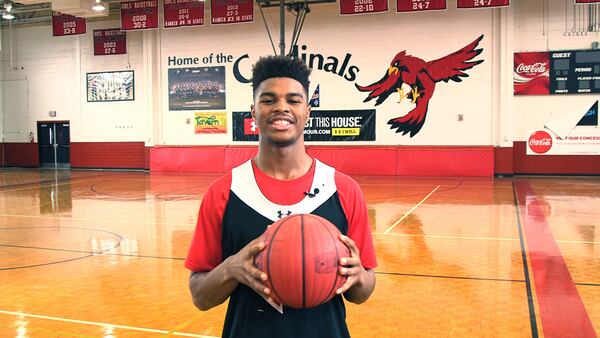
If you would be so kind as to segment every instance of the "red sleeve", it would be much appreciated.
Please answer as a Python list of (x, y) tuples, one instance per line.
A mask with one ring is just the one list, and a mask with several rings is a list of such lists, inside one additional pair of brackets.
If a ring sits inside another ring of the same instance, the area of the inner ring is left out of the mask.
[(365, 201), (360, 187), (357, 182), (347, 175), (336, 171), (335, 176), (335, 180), (341, 204), (348, 221), (348, 235), (356, 244), (360, 252), (360, 256), (362, 264), (365, 269), (374, 269), (377, 265), (372, 238), (371, 229)]
[(229, 195), (232, 175), (231, 177), (231, 172), (218, 179), (209, 186), (202, 200), (200, 207), (196, 227), (192, 239), (188, 254), (184, 264), (186, 268), (194, 272), (209, 271), (219, 265), (222, 261), (221, 235), (222, 220)]

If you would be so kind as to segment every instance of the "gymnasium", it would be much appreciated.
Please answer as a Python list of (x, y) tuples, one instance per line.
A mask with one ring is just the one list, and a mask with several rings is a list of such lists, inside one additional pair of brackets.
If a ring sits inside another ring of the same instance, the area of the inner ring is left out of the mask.
[(598, 108), (600, 97), (600, 0), (133, 0), (0, 0), (0, 334), (1, 338), (74, 337), (220, 337), (228, 302), (203, 312), (193, 305), (188, 286), (190, 272), (184, 266), (203, 197), (212, 182), (257, 154), (259, 132), (252, 118), (252, 65), (263, 55), (289, 55), (304, 61), (312, 70), (309, 94), (311, 114), (303, 132), (307, 153), (355, 179), (364, 193), (377, 260), (375, 292), (360, 306), (346, 302), (346, 319), (351, 337), (597, 337), (600, 330), (600, 135)]

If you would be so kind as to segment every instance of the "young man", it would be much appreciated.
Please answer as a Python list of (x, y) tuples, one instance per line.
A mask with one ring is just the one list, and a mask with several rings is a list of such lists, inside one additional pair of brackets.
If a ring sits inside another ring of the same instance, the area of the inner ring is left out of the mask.
[[(216, 181), (209, 187), (201, 204), (196, 228), (185, 266), (192, 271), (189, 284), (194, 303), (200, 310), (207, 310), (222, 303), (229, 298), (229, 302), (222, 337), (348, 337), (343, 298), (357, 304), (366, 301), (373, 291), (375, 284), (374, 268), (376, 264), (366, 206), (359, 186), (353, 179), (310, 157), (305, 151), (303, 133), (310, 111), (308, 96), (310, 70), (301, 61), (287, 57), (272, 56), (260, 59), (253, 67), (253, 81), (254, 103), (251, 110), (259, 130), (259, 149), (256, 157), (241, 165)], [(264, 284), (268, 277), (266, 273), (257, 269), (253, 262), (255, 255), (265, 247), (259, 237), (271, 223), (287, 214), (312, 213), (326, 218), (338, 227), (342, 234), (341, 239), (350, 249), (351, 257), (341, 259), (339, 273), (347, 276), (347, 280), (331, 301), (311, 309), (296, 309), (285, 307), (282, 314), (272, 308), (264, 298), (269, 298), (270, 290)]]

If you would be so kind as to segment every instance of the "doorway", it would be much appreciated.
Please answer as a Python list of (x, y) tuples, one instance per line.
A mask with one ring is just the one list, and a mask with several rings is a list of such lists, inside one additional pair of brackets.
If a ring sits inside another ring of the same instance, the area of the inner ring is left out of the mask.
[(69, 121), (54, 121), (50, 122), (37, 122), (39, 153), (39, 161), (41, 167), (60, 168), (70, 168), (70, 126)]

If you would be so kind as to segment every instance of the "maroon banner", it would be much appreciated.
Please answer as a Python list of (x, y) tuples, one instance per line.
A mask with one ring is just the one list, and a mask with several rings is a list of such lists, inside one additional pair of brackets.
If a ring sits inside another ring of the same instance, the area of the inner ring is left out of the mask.
[(364, 14), (373, 13), (384, 12), (388, 11), (388, 0), (340, 0), (340, 4), (339, 6), (341, 15), (345, 15)]
[(137, 0), (135, 1), (131, 1), (121, 2), (121, 30), (138, 30), (158, 28), (158, 0)]
[(203, 25), (204, 23), (204, 0), (164, 0), (164, 28), (168, 28)]
[(222, 24), (237, 23), (253, 21), (253, 16), (254, 2), (251, 0), (211, 0), (211, 24)]
[(93, 31), (94, 41), (94, 55), (101, 55), (126, 54), (126, 32), (122, 31), (118, 28), (113, 29), (107, 29), (95, 30)]
[(600, 3), (600, 0), (575, 0), (575, 4), (587, 4), (596, 3)]
[(446, 0), (396, 0), (397, 4), (397, 12), (413, 12), (418, 11), (439, 10), (443, 10), (447, 9)]
[(64, 14), (57, 12), (52, 11), (52, 18), (53, 36), (77, 35), (86, 33), (86, 19)]
[(480, 8), (497, 7), (510, 6), (510, 0), (457, 0), (457, 8)]
[(549, 56), (549, 52), (525, 52), (523, 53), (514, 53), (514, 70), (513, 75), (514, 95), (549, 95), (550, 93), (549, 75), (550, 69)]

